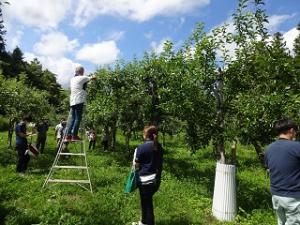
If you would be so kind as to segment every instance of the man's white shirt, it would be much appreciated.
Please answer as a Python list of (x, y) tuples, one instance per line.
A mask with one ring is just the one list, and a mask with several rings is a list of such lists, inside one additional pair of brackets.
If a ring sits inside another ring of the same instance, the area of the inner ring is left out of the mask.
[(86, 99), (86, 92), (83, 88), (83, 85), (89, 81), (90, 81), (90, 77), (86, 76), (75, 76), (71, 79), (70, 86), (71, 91), (70, 100), (70, 106), (76, 105), (82, 103), (84, 103)]

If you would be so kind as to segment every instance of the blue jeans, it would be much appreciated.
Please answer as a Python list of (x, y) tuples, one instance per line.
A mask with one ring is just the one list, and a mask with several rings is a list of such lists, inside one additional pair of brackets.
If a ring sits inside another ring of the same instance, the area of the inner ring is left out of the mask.
[(79, 104), (71, 106), (71, 121), (67, 131), (67, 135), (73, 135), (77, 137), (80, 124), (82, 117), (83, 110), (84, 104), (82, 103)]

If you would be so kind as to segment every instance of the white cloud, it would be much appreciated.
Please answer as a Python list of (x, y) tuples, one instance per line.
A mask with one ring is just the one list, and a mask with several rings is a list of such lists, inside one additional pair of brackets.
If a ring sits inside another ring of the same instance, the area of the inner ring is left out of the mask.
[[(290, 51), (293, 55), (293, 50), (294, 40), (298, 37), (299, 33), (299, 32), (295, 27), (284, 33), (283, 34), (283, 38), (286, 43), (286, 46)], [(229, 56), (233, 57), (234, 60), (235, 55), (235, 51), (236, 47), (237, 47), (235, 43), (226, 43), (226, 45), (225, 47), (228, 52)], [(233, 33), (235, 33), (234, 26), (233, 22), (231, 20), (227, 20), (226, 22), (228, 25), (227, 31)], [(267, 41), (269, 43), (271, 43), (273, 39), (273, 38), (271, 35)], [(220, 57), (221, 57), (221, 52), (219, 51), (217, 51), (217, 56)], [(272, 26), (275, 28), (275, 22), (274, 22)], [(278, 21), (280, 20), (282, 19), (278, 19)], [(277, 24), (276, 26), (278, 26), (278, 22)], [(291, 18), (290, 16), (289, 18)]]
[(78, 39), (70, 40), (69, 40), (67, 36), (60, 32), (51, 32), (45, 35), (42, 35), (40, 42), (36, 43), (33, 47), (33, 51), (37, 54), (44, 56), (58, 57), (62, 57), (66, 52), (70, 52), (74, 50), (79, 44), (77, 40)]
[(152, 40), (154, 33), (153, 35), (153, 31), (149, 31), (149, 32), (144, 33), (145, 38), (150, 40), (151, 38)]
[(300, 34), (296, 27), (291, 29), (290, 30), (283, 34), (284, 41), (286, 42), (286, 45), (289, 50), (290, 50), (293, 55), (294, 51), (293, 52), (294, 45), (293, 47), (295, 39), (300, 35), (298, 34)]
[(12, 50), (13, 49), (17, 46), (21, 47), (20, 46), (21, 42), (22, 35), (23, 37), (24, 32), (20, 30), (16, 30), (18, 31), (13, 32), (13, 34), (11, 34), (8, 38), (9, 41), (7, 43), (7, 47)]
[(178, 14), (184, 14), (205, 6), (209, 4), (210, 0), (146, 0), (79, 0), (77, 8), (75, 12), (74, 26), (84, 26), (90, 21), (94, 18), (100, 15), (114, 15), (124, 17), (134, 21), (142, 22), (147, 21), (157, 16), (178, 16)]
[(163, 52), (164, 44), (167, 40), (171, 40), (168, 38), (164, 38), (159, 42), (152, 41), (150, 44), (150, 45), (152, 49), (156, 54), (161, 54), (159, 53)]
[(69, 87), (69, 84), (70, 80), (74, 75), (75, 68), (81, 64), (75, 62), (70, 59), (64, 57), (56, 58), (57, 57), (41, 56), (36, 55), (33, 53), (29, 52), (25, 52), (24, 55), (25, 59), (27, 62), (31, 62), (34, 58), (37, 58), (40, 62), (43, 68), (43, 69), (47, 69), (57, 75), (57, 82), (59, 83), (65, 88)]
[(87, 44), (83, 46), (83, 48), (78, 51), (76, 55), (76, 59), (90, 62), (97, 65), (103, 65), (110, 64), (116, 61), (120, 52), (120, 51), (115, 41), (111, 40), (112, 41), (104, 41), (99, 43), (91, 44)]
[(67, 58), (63, 57), (60, 58), (44, 57), (39, 58), (39, 59), (44, 67), (48, 69), (57, 75), (57, 81), (64, 87), (69, 87), (69, 84), (70, 80), (74, 75), (75, 68), (81, 64), (74, 62), (71, 60)]
[(296, 16), (296, 14), (291, 14), (293, 15), (273, 15), (268, 18), (269, 23), (267, 25), (266, 23), (266, 27), (272, 32), (274, 32), (278, 31), (279, 26), (283, 23), (289, 19), (290, 19)]
[[(271, 32), (275, 32), (278, 31), (279, 26), (287, 20), (292, 18), (297, 14), (294, 14), (290, 15), (273, 15), (268, 18), (269, 22), (266, 26)], [(294, 28), (287, 32), (283, 35), (288, 47), (291, 51), (292, 53), (294, 39), (295, 39), (297, 35), (296, 28)], [(232, 34), (236, 33), (234, 24), (231, 16), (226, 21), (222, 23), (215, 27), (214, 28), (227, 24), (227, 32), (234, 33)], [(228, 51), (228, 55), (234, 58), (235, 58), (235, 51), (236, 47), (237, 47), (235, 43), (226, 43), (225, 49)], [(217, 51), (217, 54), (218, 58), (221, 58), (221, 51)], [(272, 37), (271, 37), (266, 41), (270, 42), (272, 41)], [(212, 34), (210, 30), (209, 34)]]
[(66, 12), (70, 9), (71, 5), (71, 0), (21, 0), (23, 1), (17, 0), (9, 0), (9, 5), (5, 5), (5, 10), (3, 10), (4, 16), (4, 20), (10, 22), (14, 20), (20, 23), (24, 24), (28, 26), (37, 27), (41, 29), (56, 28), (59, 23), (65, 18)]
[(123, 38), (123, 37), (125, 33), (124, 31), (111, 31), (113, 32), (109, 32), (107, 35), (106, 40), (110, 40), (117, 41)]
[(176, 29), (177, 30), (181, 29), (184, 24), (186, 20), (184, 17), (181, 17), (178, 25)]
[(28, 62), (30, 62), (34, 60), (34, 59), (38, 57), (34, 54), (30, 52), (25, 52), (24, 55), (24, 60)]
[[(232, 19), (234, 18), (230, 17), (226, 19), (227, 20), (214, 27), (209, 31), (208, 35), (214, 35), (212, 31), (215, 29), (220, 27), (226, 25), (226, 32), (229, 33), (235, 34), (236, 32), (234, 23)], [(233, 60), (235, 57), (235, 51), (236, 47), (237, 47), (235, 43), (230, 43), (226, 42), (223, 50), (227, 51), (226, 54), (227, 55), (231, 57)], [(223, 54), (221, 50), (217, 50), (216, 52), (218, 60), (222, 60), (222, 54)], [(218, 37), (222, 39), (224, 37)]]

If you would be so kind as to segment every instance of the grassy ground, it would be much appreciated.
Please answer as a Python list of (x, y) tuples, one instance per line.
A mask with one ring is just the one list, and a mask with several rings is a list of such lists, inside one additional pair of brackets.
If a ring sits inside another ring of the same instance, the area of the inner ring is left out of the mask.
[[(104, 152), (98, 144), (94, 151), (88, 151), (88, 160), (94, 192), (93, 194), (79, 187), (65, 184), (52, 185), (45, 189), (41, 189), (55, 156), (55, 144), (52, 132), (49, 132), (45, 154), (31, 160), (28, 173), (25, 177), (18, 176), (15, 172), (16, 153), (14, 149), (7, 148), (7, 140), (6, 133), (0, 133), (0, 224), (11, 225), (47, 224), (80, 225), (126, 225), (139, 220), (139, 204), (138, 191), (131, 194), (124, 194), (123, 189), (125, 180), (130, 168), (132, 153), (123, 152), (123, 146), (119, 144), (116, 152)], [(162, 185), (154, 200), (157, 225), (229, 224), (248, 224), (267, 225), (276, 223), (271, 207), (271, 198), (268, 188), (268, 178), (256, 159), (254, 151), (245, 147), (239, 147), (238, 155), (239, 163), (237, 171), (237, 191), (238, 215), (235, 221), (230, 223), (219, 222), (212, 217), (211, 213), (214, 179), (215, 161), (212, 156), (210, 148), (200, 150), (194, 155), (190, 155), (186, 148), (178, 138), (174, 138), (167, 141), (165, 147), (166, 151)], [(139, 144), (139, 140), (132, 143), (132, 150)], [(62, 161), (68, 163), (69, 158)]]

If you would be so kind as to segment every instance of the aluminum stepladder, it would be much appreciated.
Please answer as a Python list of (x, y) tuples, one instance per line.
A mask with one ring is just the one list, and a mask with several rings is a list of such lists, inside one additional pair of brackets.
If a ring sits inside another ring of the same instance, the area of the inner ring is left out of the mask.
[[(78, 141), (64, 142), (67, 133), (68, 125), (70, 125), (71, 117), (71, 109), (70, 111), (66, 126), (64, 130), (62, 139), (59, 143), (59, 147), (55, 158), (48, 175), (43, 185), (43, 189), (50, 183), (61, 183), (76, 184), (85, 189), (93, 193), (91, 181), (88, 167), (86, 151), (85, 146), (84, 135), (85, 137), (84, 128), (84, 116), (85, 110), (83, 110), (82, 121), (80, 127), (82, 141)], [(86, 171), (86, 175), (87, 179), (72, 179), (52, 178), (56, 174), (55, 172), (60, 169), (67, 170), (77, 170)], [(84, 165), (60, 165), (61, 156), (66, 157), (84, 157)], [(63, 152), (66, 145), (70, 150), (69, 146), (74, 145), (73, 152)], [(78, 148), (77, 144), (79, 146), (79, 150)]]

